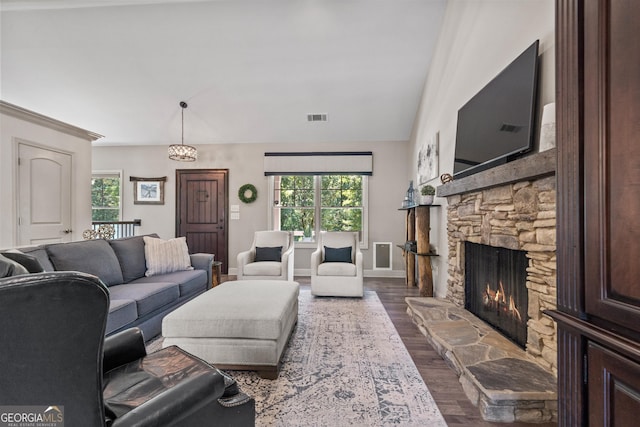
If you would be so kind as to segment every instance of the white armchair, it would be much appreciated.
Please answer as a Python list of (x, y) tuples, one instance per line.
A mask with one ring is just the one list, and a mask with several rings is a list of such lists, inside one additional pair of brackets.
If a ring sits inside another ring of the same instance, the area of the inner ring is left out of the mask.
[(280, 280), (293, 281), (294, 269), (294, 254), (293, 233), (285, 231), (257, 231), (254, 235), (254, 239), (251, 247), (248, 251), (240, 252), (237, 257), (237, 280)]
[(311, 255), (311, 294), (319, 296), (331, 296), (362, 297), (364, 293), (363, 278), (363, 256), (360, 250), (358, 233), (352, 232), (322, 232), (318, 237), (318, 248)]

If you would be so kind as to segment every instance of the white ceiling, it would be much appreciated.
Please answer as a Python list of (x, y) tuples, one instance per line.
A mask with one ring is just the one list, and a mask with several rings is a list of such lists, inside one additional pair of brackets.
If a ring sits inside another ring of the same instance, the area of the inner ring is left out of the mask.
[[(180, 101), (186, 101), (184, 138), (186, 144), (288, 142), (407, 141), (411, 132), (447, 0), (110, 0), (1, 0), (0, 99), (105, 136), (97, 144), (168, 144), (180, 139)], [(307, 123), (307, 113), (327, 113), (330, 121), (324, 123)]]

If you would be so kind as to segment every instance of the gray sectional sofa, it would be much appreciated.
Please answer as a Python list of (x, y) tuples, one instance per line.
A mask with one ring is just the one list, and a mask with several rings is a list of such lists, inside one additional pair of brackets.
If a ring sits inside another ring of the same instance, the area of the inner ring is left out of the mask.
[(137, 325), (142, 330), (146, 341), (161, 333), (162, 320), (166, 314), (205, 291), (211, 287), (213, 254), (190, 254), (192, 269), (145, 277), (146, 263), (143, 235), (127, 238), (108, 240), (91, 240), (18, 248), (20, 252), (33, 256), (38, 260), (44, 271), (78, 271), (92, 274), (98, 277), (107, 285), (110, 295), (110, 305), (106, 331), (107, 336)]

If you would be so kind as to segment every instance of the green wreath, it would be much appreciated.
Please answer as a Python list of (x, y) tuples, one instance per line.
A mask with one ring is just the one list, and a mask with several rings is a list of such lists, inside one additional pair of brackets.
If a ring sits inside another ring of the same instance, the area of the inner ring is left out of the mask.
[[(238, 192), (238, 196), (240, 200), (244, 203), (250, 203), (254, 202), (257, 198), (258, 194), (257, 190), (255, 186), (251, 184), (246, 184), (242, 186), (241, 186)], [(246, 193), (249, 190), (250, 194), (247, 198)]]

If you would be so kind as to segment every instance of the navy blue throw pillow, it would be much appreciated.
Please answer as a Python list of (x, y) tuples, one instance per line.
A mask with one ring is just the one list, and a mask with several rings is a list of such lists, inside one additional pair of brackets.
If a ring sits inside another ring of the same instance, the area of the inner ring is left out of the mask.
[(324, 247), (325, 254), (324, 258), (324, 262), (339, 262), (352, 263), (351, 254), (352, 248), (351, 246), (339, 248), (333, 248), (325, 246)]
[(282, 245), (277, 247), (256, 247), (256, 253), (254, 262), (271, 261), (275, 261), (280, 262), (282, 253)]

